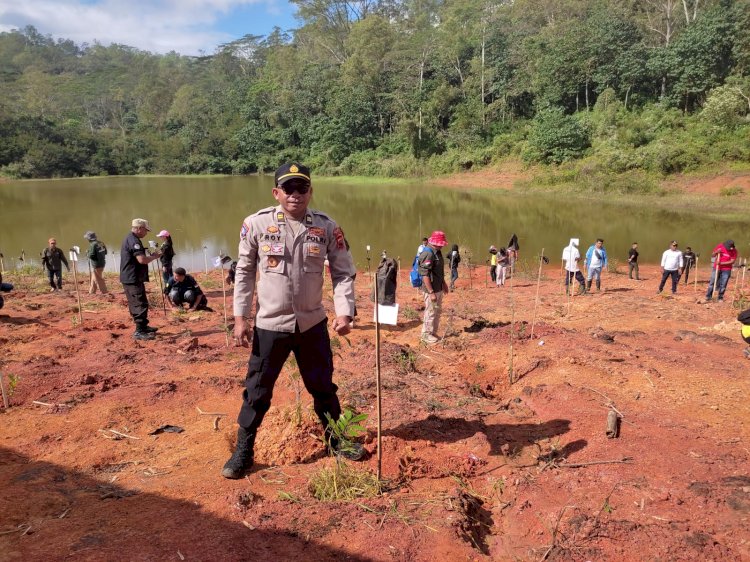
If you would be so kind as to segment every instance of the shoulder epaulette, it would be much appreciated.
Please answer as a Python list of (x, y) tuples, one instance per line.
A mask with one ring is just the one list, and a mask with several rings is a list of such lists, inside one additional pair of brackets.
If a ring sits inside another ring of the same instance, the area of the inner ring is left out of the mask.
[(308, 211), (313, 214), (321, 217), (327, 220), (333, 220), (326, 214), (318, 210), (311, 209)]
[(252, 217), (267, 214), (274, 211), (275, 207), (271, 206), (260, 210), (249, 216)]

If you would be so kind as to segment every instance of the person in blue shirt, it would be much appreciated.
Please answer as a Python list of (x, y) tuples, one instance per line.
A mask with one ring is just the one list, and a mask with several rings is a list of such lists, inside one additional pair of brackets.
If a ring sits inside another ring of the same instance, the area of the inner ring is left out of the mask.
[(608, 263), (607, 252), (603, 245), (604, 239), (598, 238), (594, 244), (590, 246), (586, 253), (585, 262), (587, 269), (587, 291), (591, 291), (592, 280), (596, 279), (596, 288), (598, 292), (601, 288), (601, 273), (603, 268), (607, 267)]

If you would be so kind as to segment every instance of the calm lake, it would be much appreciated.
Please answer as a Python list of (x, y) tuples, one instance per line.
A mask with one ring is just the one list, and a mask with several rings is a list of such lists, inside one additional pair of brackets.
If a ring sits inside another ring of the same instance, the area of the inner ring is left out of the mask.
[[(598, 237), (603, 237), (610, 257), (625, 263), (631, 242), (639, 242), (642, 262), (657, 263), (672, 238), (706, 257), (716, 243), (733, 237), (741, 254), (747, 255), (750, 223), (724, 222), (662, 209), (625, 207), (606, 203), (606, 197), (584, 201), (548, 196), (482, 191), (470, 192), (435, 189), (426, 184), (349, 184), (315, 179), (312, 207), (326, 212), (343, 227), (359, 268), (367, 266), (366, 244), (372, 248), (373, 265), (384, 249), (393, 257), (401, 256), (403, 268), (408, 268), (422, 237), (437, 229), (445, 231), (450, 244), (457, 243), (465, 254), (473, 253), (472, 262), (485, 262), (489, 245), (505, 246), (513, 233), (519, 236), (522, 260), (537, 256), (543, 247), (555, 265), (570, 237), (580, 237), (582, 253)], [(162, 228), (171, 231), (177, 255), (174, 262), (192, 271), (204, 269), (204, 248), (209, 263), (222, 251), (235, 258), (242, 218), (275, 202), (271, 194), (272, 176), (254, 177), (126, 177), (10, 182), (0, 183), (0, 250), (5, 256), (5, 270), (20, 266), (18, 259), (23, 249), (28, 262), (39, 265), (39, 254), (52, 235), (64, 251), (76, 244), (83, 249), (89, 244), (82, 237), (85, 230), (94, 230), (110, 249), (107, 270), (116, 270), (121, 242), (128, 232), (131, 220), (137, 216), (148, 219), (153, 230), (150, 239)]]

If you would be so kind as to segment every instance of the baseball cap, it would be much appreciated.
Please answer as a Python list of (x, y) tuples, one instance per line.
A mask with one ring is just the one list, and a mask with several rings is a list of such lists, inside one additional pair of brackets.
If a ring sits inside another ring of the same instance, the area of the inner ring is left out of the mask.
[(136, 227), (145, 227), (147, 231), (148, 231), (152, 230), (150, 228), (147, 220), (141, 218), (137, 218), (132, 220), (131, 227), (135, 228)]
[(170, 234), (167, 230), (163, 229), (158, 233), (157, 237), (169, 237), (170, 235)]
[(86, 240), (91, 241), (95, 240), (96, 239), (96, 235), (95, 232), (91, 231), (86, 231), (84, 235), (83, 236)]
[(299, 163), (292, 162), (284, 164), (277, 169), (274, 177), (275, 181), (275, 185), (280, 186), (289, 181), (295, 179), (302, 179), (311, 184), (310, 172), (309, 168)]
[(428, 239), (428, 243), (435, 246), (442, 247), (446, 245), (447, 241), (445, 235), (443, 231), (434, 231)]

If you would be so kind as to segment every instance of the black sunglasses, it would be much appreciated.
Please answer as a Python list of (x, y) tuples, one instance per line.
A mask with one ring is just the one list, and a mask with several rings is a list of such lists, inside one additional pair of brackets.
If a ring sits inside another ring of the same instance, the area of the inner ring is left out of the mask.
[(289, 182), (279, 187), (284, 191), (284, 193), (288, 196), (296, 192), (302, 195), (306, 194), (310, 189), (310, 184), (306, 183)]

